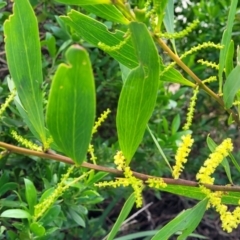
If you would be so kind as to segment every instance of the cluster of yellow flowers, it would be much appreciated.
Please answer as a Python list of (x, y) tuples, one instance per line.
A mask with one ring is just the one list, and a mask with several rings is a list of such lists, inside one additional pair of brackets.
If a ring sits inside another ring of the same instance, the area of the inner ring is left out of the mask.
[(227, 138), (229, 139), (225, 139), (215, 150), (204, 163), (202, 167), (200, 169), (196, 177), (199, 182), (204, 184), (213, 184), (214, 182), (214, 178), (210, 176), (213, 174), (216, 168), (229, 153), (230, 152), (233, 150), (233, 145), (231, 141), (231, 139)]
[[(220, 214), (220, 218), (222, 222), (222, 228), (229, 233), (234, 229), (240, 224), (240, 206), (237, 206), (233, 212), (228, 211), (228, 207), (222, 203), (221, 199), (224, 192), (213, 192), (202, 185), (205, 184), (213, 184), (215, 179), (211, 176), (214, 172), (217, 167), (222, 161), (233, 149), (233, 145), (231, 139), (227, 138), (217, 147), (213, 153), (209, 155), (208, 159), (204, 163), (204, 164), (200, 169), (196, 176), (197, 180), (199, 180), (200, 186), (201, 191), (209, 198), (209, 205), (215, 208), (216, 211)], [(240, 205), (240, 200), (238, 204)]]
[(162, 178), (147, 178), (149, 179), (145, 182), (149, 185), (147, 186), (158, 189), (167, 187), (167, 185), (163, 180)]
[[(133, 176), (133, 173), (129, 166), (126, 165), (126, 160), (122, 152), (118, 151), (114, 157), (114, 162), (117, 166), (117, 169), (123, 171), (124, 177), (126, 178), (118, 178), (117, 177), (115, 181), (105, 181), (95, 184), (95, 186), (101, 187), (105, 187), (110, 186), (115, 188), (121, 186), (125, 187), (130, 186), (132, 187), (134, 192), (136, 204), (136, 207), (141, 207), (143, 203), (142, 195), (142, 191), (144, 187), (144, 185), (143, 181)], [(168, 185), (160, 178), (149, 178), (146, 182), (150, 187), (160, 188), (164, 188)]]
[(191, 135), (189, 134), (182, 136), (182, 142), (179, 147), (176, 154), (175, 158), (176, 162), (174, 168), (173, 166), (173, 170), (172, 174), (174, 178), (174, 179), (178, 179), (184, 167), (182, 166), (187, 162), (187, 158), (191, 150), (192, 145), (194, 141), (191, 137)]
[[(205, 187), (204, 186), (200, 186), (202, 192), (206, 194), (206, 195), (209, 199), (209, 205), (215, 208), (216, 211), (220, 214), (220, 218), (222, 222), (222, 226), (223, 230), (229, 233), (232, 232), (233, 229), (237, 228), (240, 223), (240, 208), (239, 206), (235, 208), (236, 209), (232, 212), (228, 211), (228, 207), (225, 205), (221, 203), (221, 198), (223, 194), (222, 192), (213, 192)], [(238, 204), (240, 205), (240, 200)]]
[(135, 197), (136, 205), (136, 207), (141, 207), (143, 203), (142, 195), (142, 191), (144, 187), (143, 181), (139, 179), (136, 178), (133, 174), (129, 166), (126, 166), (126, 161), (121, 151), (118, 151), (114, 157), (114, 162), (117, 166), (117, 169), (122, 170), (125, 178), (116, 178), (116, 180), (114, 181), (108, 181), (100, 182), (94, 185), (100, 187), (104, 187), (111, 186), (115, 188), (116, 187), (123, 186), (125, 187), (130, 186), (133, 188)]

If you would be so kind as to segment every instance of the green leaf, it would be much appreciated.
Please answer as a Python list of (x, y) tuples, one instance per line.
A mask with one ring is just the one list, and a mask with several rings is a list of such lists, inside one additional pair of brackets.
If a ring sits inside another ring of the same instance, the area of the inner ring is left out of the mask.
[(18, 184), (14, 182), (9, 182), (7, 183), (3, 184), (5, 185), (0, 185), (1, 186), (0, 189), (0, 196), (4, 194), (8, 191), (14, 190), (18, 188)]
[(84, 161), (91, 138), (95, 115), (95, 95), (94, 80), (91, 65), (88, 54), (82, 47), (76, 45), (69, 48), (66, 53), (66, 57), (69, 63), (68, 64), (61, 64), (58, 68), (53, 80), (50, 92), (49, 100), (47, 108), (47, 123), (50, 132), (55, 142), (61, 150), (75, 162), (80, 165)]
[(43, 100), (41, 88), (42, 82), (42, 74), (41, 53), (37, 20), (33, 10), (28, 0), (14, 0), (13, 14), (4, 22), (5, 47), (8, 65), (10, 72), (15, 84), (19, 98), (23, 107), (25, 110), (30, 122), (38, 135), (38, 138), (45, 142), (44, 116), (43, 115)]
[(223, 88), (223, 98), (225, 105), (227, 109), (231, 107), (233, 103), (236, 93), (239, 91), (240, 87), (240, 65), (237, 65), (230, 73), (227, 78)]
[(41, 46), (46, 46), (51, 57), (54, 58), (56, 55), (56, 40), (55, 38), (51, 33), (47, 32), (45, 36), (45, 40), (41, 41)]
[(225, 71), (227, 77), (233, 69), (234, 67), (233, 63), (234, 55), (234, 43), (232, 39), (230, 42), (226, 56), (226, 62)]
[(9, 178), (9, 176), (7, 172), (5, 171), (4, 171), (1, 176), (0, 179), (0, 186), (1, 186), (6, 183), (8, 182)]
[(85, 228), (86, 225), (85, 222), (81, 216), (75, 211), (71, 209), (69, 210), (69, 214), (71, 218), (72, 219), (80, 226)]
[(222, 76), (226, 62), (227, 58), (227, 54), (231, 40), (232, 32), (233, 25), (237, 8), (237, 6), (238, 0), (232, 0), (231, 3), (226, 29), (223, 34), (221, 42), (221, 44), (225, 47), (220, 50), (219, 69), (218, 76), (219, 80), (219, 84), (220, 92), (223, 92), (221, 91), (222, 87)]
[[(188, 186), (174, 185), (168, 184), (167, 187), (163, 188), (160, 188), (159, 190), (186, 197), (193, 199), (200, 200), (204, 199), (206, 196), (205, 194), (201, 192), (201, 190), (197, 187)], [(222, 197), (222, 203), (226, 204), (237, 205), (240, 197), (240, 192), (230, 192), (228, 193)]]
[(192, 87), (196, 85), (195, 84), (183, 77), (181, 73), (175, 69), (173, 68), (172, 68), (160, 75), (160, 80), (163, 81), (175, 83), (177, 83), (188, 86)]
[(25, 178), (24, 177), (25, 189), (25, 194), (29, 208), (29, 211), (33, 216), (34, 212), (34, 206), (36, 205), (37, 201), (37, 192), (35, 187), (33, 183), (29, 180)]
[[(101, 42), (109, 46), (115, 46), (125, 39), (125, 32), (119, 31), (117, 30), (113, 33), (109, 32), (106, 26), (98, 21), (91, 18), (72, 9), (68, 14), (68, 16), (62, 16), (61, 19), (67, 24), (71, 27), (81, 36), (88, 42), (96, 46)], [(138, 66), (138, 60), (131, 41), (127, 41), (119, 50), (109, 51), (105, 50), (108, 54), (127, 67), (132, 69)]]
[(178, 114), (176, 115), (175, 116), (172, 122), (171, 129), (172, 135), (174, 135), (178, 130), (180, 126), (181, 120), (180, 119), (180, 115)]
[(158, 239), (164, 240), (168, 240), (172, 235), (178, 231), (182, 231), (181, 237), (180, 235), (177, 240), (182, 240), (186, 238), (190, 233), (192, 233), (198, 225), (202, 218), (205, 212), (207, 206), (208, 200), (209, 199), (204, 199), (204, 200), (200, 202), (195, 206), (192, 208), (182, 212), (176, 217), (161, 229), (158, 232), (151, 240), (160, 240)]
[(7, 4), (4, 0), (4, 3), (2, 0), (0, 3), (0, 9), (6, 6)]
[[(168, 0), (167, 5), (165, 10), (164, 21), (164, 25), (168, 33), (174, 33), (174, 21), (175, 17), (174, 12), (174, 1), (172, 0)], [(170, 39), (171, 42), (175, 53), (177, 52), (176, 49), (175, 43), (175, 39)]]
[(93, 13), (98, 16), (113, 22), (124, 24), (128, 24), (129, 22), (130, 21), (126, 18), (124, 16), (114, 5), (104, 4), (100, 4), (98, 5), (84, 5), (83, 8), (92, 13)]
[(1, 217), (9, 218), (20, 219), (30, 219), (31, 217), (31, 216), (27, 211), (20, 209), (9, 209), (11, 210), (7, 210), (3, 212), (2, 211)]
[(171, 171), (172, 171), (172, 168), (168, 160), (161, 147), (154, 135), (148, 125), (147, 124), (147, 128), (155, 144), (159, 151), (159, 152), (166, 163)]
[(136, 53), (138, 57), (139, 65), (129, 73), (122, 89), (119, 100), (117, 112), (117, 128), (120, 147), (129, 164), (143, 137), (147, 123), (151, 116), (155, 106), (158, 88), (159, 75), (160, 69), (158, 52), (145, 24), (133, 22), (129, 25), (130, 27), (131, 35)]
[[(224, 158), (222, 162), (221, 163), (222, 167), (223, 166), (228, 178), (229, 181), (232, 185), (233, 183), (233, 181), (232, 181), (230, 168), (227, 158)], [(216, 147), (217, 147), (217, 145), (209, 135), (207, 137), (207, 144), (211, 152), (214, 152)]]
[(56, 220), (56, 219), (60, 213), (61, 211), (61, 207), (58, 205), (54, 205), (56, 206), (52, 206), (44, 215), (40, 220), (41, 224), (42, 222), (44, 226), (49, 225), (47, 224), (51, 223)]
[(134, 194), (132, 193), (125, 203), (117, 219), (108, 236), (107, 235), (107, 240), (113, 240), (119, 230), (121, 226), (121, 225), (127, 217), (131, 210), (134, 204), (135, 200)]
[(81, 5), (79, 6), (86, 5), (102, 4), (110, 4), (113, 2), (110, 0), (56, 0), (54, 1), (69, 5)]
[(33, 222), (32, 224), (31, 222), (30, 229), (35, 235), (39, 237), (44, 236), (46, 231), (44, 227), (40, 224), (36, 222)]

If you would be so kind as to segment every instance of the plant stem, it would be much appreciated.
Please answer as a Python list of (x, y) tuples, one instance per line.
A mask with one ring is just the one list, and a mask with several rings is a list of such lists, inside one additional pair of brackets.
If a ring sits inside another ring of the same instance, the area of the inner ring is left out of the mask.
[[(1, 147), (9, 151), (9, 152), (16, 153), (24, 155), (28, 155), (37, 156), (41, 158), (48, 159), (56, 160), (62, 162), (73, 165), (75, 164), (71, 159), (65, 156), (57, 154), (41, 152), (39, 152), (24, 148), (15, 146), (13, 145), (2, 142), (0, 142), (0, 147)], [(123, 175), (123, 172), (116, 169), (111, 168), (93, 164), (85, 162), (84, 162), (79, 166), (76, 165), (76, 167), (82, 167), (115, 174), (118, 175)], [(181, 179), (177, 179), (177, 180), (169, 178), (162, 178), (164, 182), (170, 185), (188, 186), (195, 187), (199, 187), (199, 186), (198, 182)], [(204, 184), (205, 187), (211, 190), (217, 191), (232, 192), (240, 192), (240, 187), (236, 186), (228, 186), (216, 185)], [(157, 177), (140, 173), (136, 172), (133, 172), (133, 175), (139, 179), (143, 180), (144, 181), (148, 180), (150, 178), (159, 178)], [(160, 190), (164, 190), (164, 188)]]
[(192, 77), (199, 86), (201, 88), (205, 91), (213, 98), (230, 114), (232, 114), (233, 117), (235, 121), (239, 126), (240, 124), (240, 122), (237, 114), (230, 109), (225, 109), (224, 103), (222, 99), (202, 82), (192, 71), (174, 52), (167, 46), (163, 40), (156, 36), (154, 37), (157, 43), (167, 52), (171, 59), (175, 61), (182, 69)]

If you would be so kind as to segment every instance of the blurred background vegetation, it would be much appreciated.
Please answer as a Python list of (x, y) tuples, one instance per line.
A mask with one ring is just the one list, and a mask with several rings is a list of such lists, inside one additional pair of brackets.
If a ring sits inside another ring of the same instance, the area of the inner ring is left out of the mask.
[[(52, 77), (58, 65), (64, 61), (64, 53), (68, 46), (75, 43), (81, 44), (88, 50), (92, 63), (96, 82), (97, 104), (97, 116), (108, 108), (112, 109), (110, 115), (93, 139), (98, 165), (113, 166), (113, 157), (118, 148), (115, 120), (117, 104), (122, 85), (121, 74), (118, 63), (102, 51), (87, 43), (64, 24), (58, 16), (66, 14), (70, 10), (70, 6), (61, 5), (51, 0), (31, 0), (39, 22), (39, 27), (43, 56), (42, 60), (45, 79), (43, 88), (47, 95)], [(66, 191), (61, 199), (61, 214), (48, 224), (57, 228), (52, 235), (53, 239), (102, 239), (109, 231), (117, 218), (122, 206), (130, 191), (125, 189), (88, 189), (82, 183)], [(23, 178), (28, 178), (34, 183), (40, 196), (45, 190), (55, 186), (67, 168), (65, 164), (33, 157), (10, 154), (0, 160), (0, 184), (14, 183), (6, 189), (0, 188), (0, 212), (11, 207), (26, 205)], [(175, 30), (179, 32), (195, 19), (199, 19), (200, 23), (198, 27), (186, 37), (176, 40), (176, 47), (179, 55), (200, 43), (211, 41), (215, 43), (220, 43), (223, 31), (226, 25), (229, 4), (228, 0), (212, 1), (183, 0), (175, 2)], [(209, 153), (206, 143), (206, 138), (209, 133), (218, 144), (227, 136), (234, 139), (236, 160), (240, 155), (239, 151), (240, 141), (237, 127), (227, 124), (228, 117), (218, 104), (205, 93), (200, 91), (197, 102), (196, 111), (192, 128), (195, 144), (184, 172), (182, 178), (194, 180), (197, 171)], [(188, 106), (192, 91), (190, 88), (161, 82), (159, 86), (159, 91), (156, 108), (150, 122), (149, 126), (162, 148), (169, 161), (173, 164), (175, 151), (180, 138), (183, 133), (181, 129), (184, 123)], [(130, 233), (158, 229), (176, 216), (182, 209), (193, 206), (196, 202), (185, 198), (151, 190), (144, 190), (144, 205), (151, 204), (123, 227), (119, 236), (126, 236), (121, 239), (132, 239), (127, 237)], [(132, 161), (132, 169), (140, 172), (158, 176), (172, 177), (170, 172), (149, 133), (146, 132), (143, 141), (134, 157), (136, 161)], [(4, 51), (3, 24), (11, 13), (12, 2), (0, 1), (0, 103), (3, 103), (9, 93), (6, 80), (9, 74)], [(3, 116), (0, 127), (1, 141), (18, 145), (9, 132), (14, 129), (25, 137), (34, 140), (15, 108), (13, 103)], [(208, 239), (239, 239), (240, 229), (235, 230), (230, 236), (221, 231), (218, 215), (209, 210), (196, 232)], [(214, 49), (207, 49), (196, 53), (184, 59), (185, 62), (201, 80), (213, 75), (217, 75), (216, 71), (199, 64), (196, 60), (201, 59), (218, 62), (219, 52)], [(27, 239), (23, 228), (24, 224), (19, 221), (0, 218), (0, 239)], [(240, 14), (239, 10), (234, 23), (233, 39), (236, 47), (239, 42)], [(217, 182), (225, 185), (227, 181), (224, 170), (220, 168), (216, 176)], [(102, 20), (105, 25), (112, 31), (117, 27), (113, 22)], [(240, 184), (236, 171), (232, 169), (233, 184)], [(100, 19), (83, 9), (74, 7), (94, 18)], [(217, 83), (211, 83), (210, 88), (217, 92)], [(166, 64), (170, 59), (163, 54), (163, 58)], [(115, 176), (107, 175), (106, 180)], [(149, 239), (147, 236), (137, 239)], [(79, 218), (75, 217), (74, 213), (78, 213)], [(196, 236), (191, 239), (201, 239)], [(137, 1), (132, 1), (133, 6)], [(185, 77), (190, 78), (182, 72)]]

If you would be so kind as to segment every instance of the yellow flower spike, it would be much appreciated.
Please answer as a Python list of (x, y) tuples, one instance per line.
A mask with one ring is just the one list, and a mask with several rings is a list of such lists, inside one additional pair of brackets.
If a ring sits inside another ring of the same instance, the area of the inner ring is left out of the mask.
[[(216, 44), (212, 42), (206, 42), (202, 44), (198, 44), (197, 46), (191, 48), (191, 49), (187, 51), (182, 55), (180, 57), (181, 60), (189, 55), (193, 54), (193, 53), (205, 48), (209, 48), (209, 47), (218, 49), (222, 49), (223, 47), (224, 46), (220, 44)], [(177, 64), (176, 63), (175, 61), (173, 62), (172, 62), (161, 72), (161, 76), (162, 75)]]
[(105, 111), (104, 111), (95, 123), (93, 128), (92, 130), (92, 134), (96, 133), (99, 126), (101, 126), (101, 125), (105, 120), (110, 112), (111, 112), (109, 108)]
[(176, 162), (174, 167), (173, 168), (172, 177), (173, 175), (174, 179), (178, 179), (184, 167), (183, 168), (183, 164), (187, 162), (187, 158), (191, 150), (192, 145), (194, 141), (191, 136), (192, 135), (188, 134), (181, 137), (182, 141), (182, 142), (179, 147), (176, 154), (175, 158)]
[(210, 76), (210, 77), (202, 81), (202, 83), (206, 84), (207, 83), (213, 82), (217, 80), (217, 77), (215, 76)]
[(186, 124), (183, 127), (184, 130), (189, 130), (190, 127), (192, 123), (194, 113), (195, 109), (196, 102), (197, 98), (197, 95), (199, 91), (199, 86), (198, 86), (194, 89), (193, 94), (193, 96), (192, 96), (190, 101), (190, 105), (188, 109), (187, 118)]
[(122, 171), (125, 167), (125, 158), (122, 153), (122, 151), (118, 151), (114, 157), (114, 162), (116, 165), (118, 170)]
[[(73, 165), (72, 167), (68, 168), (67, 172), (62, 176), (61, 180), (58, 184), (56, 188), (53, 193), (42, 202), (36, 205), (35, 206), (33, 219), (36, 221), (52, 206), (59, 196), (61, 196), (66, 189), (67, 189), (65, 185), (66, 180), (68, 179), (71, 172), (73, 171), (74, 167)], [(82, 174), (81, 178), (83, 176)], [(69, 185), (68, 186), (69, 188)]]
[(90, 156), (90, 161), (91, 159), (93, 163), (96, 164), (97, 157), (95, 156), (94, 151), (94, 146), (91, 144), (89, 144), (88, 153), (89, 153), (91, 157)]
[(121, 151), (118, 151), (114, 157), (114, 162), (117, 166), (117, 169), (123, 171), (124, 177), (126, 178), (118, 178), (114, 181), (105, 182), (101, 182), (94, 185), (100, 187), (104, 187), (111, 186), (115, 188), (116, 187), (122, 186), (124, 187), (131, 186), (133, 189), (136, 201), (136, 205), (137, 207), (141, 207), (143, 202), (142, 195), (142, 191), (144, 187), (143, 181), (133, 176), (133, 173), (129, 166), (126, 166), (125, 158), (122, 153)]
[(186, 36), (190, 33), (198, 26), (199, 22), (198, 18), (197, 20), (195, 20), (186, 27), (183, 31), (174, 33), (158, 33), (157, 36), (169, 39), (173, 39), (182, 38)]
[(131, 37), (130, 30), (128, 29), (124, 36), (125, 38), (116, 45), (114, 46), (105, 45), (107, 44), (100, 42), (98, 42), (98, 47), (105, 51), (111, 52), (114, 51), (120, 50), (123, 46), (123, 45), (127, 43), (127, 42), (130, 38)]
[(217, 64), (213, 62), (207, 61), (202, 60), (204, 59), (200, 59), (196, 62), (203, 64), (201, 65), (205, 65), (209, 67), (213, 68), (217, 70), (219, 69), (219, 64)]
[(126, 179), (127, 179), (129, 183), (132, 187), (133, 188), (136, 201), (136, 207), (141, 207), (143, 203), (142, 195), (142, 191), (144, 187), (143, 182), (143, 181), (134, 177), (132, 172), (130, 168), (128, 166), (124, 168), (124, 175)]
[(167, 187), (167, 185), (163, 180), (162, 178), (147, 178), (149, 179), (145, 182), (147, 183), (149, 187), (156, 188), (156, 189), (163, 188)]
[(50, 137), (46, 140), (47, 141), (43, 143), (43, 150), (45, 151), (49, 149), (50, 148), (50, 144), (54, 141), (53, 140), (52, 136)]
[(2, 105), (1, 104), (0, 111), (0, 116), (1, 116), (9, 105), (13, 100), (16, 95), (16, 90), (13, 90)]
[(213, 184), (214, 180), (215, 179), (209, 176), (214, 173), (214, 172), (217, 167), (228, 154), (233, 150), (233, 146), (232, 142), (230, 138), (227, 138), (217, 147), (213, 153), (209, 155), (209, 157), (205, 162), (204, 164), (200, 169), (196, 176), (196, 179), (199, 180), (200, 183)]
[(43, 150), (42, 151), (42, 147), (39, 146), (26, 139), (19, 135), (18, 135), (16, 131), (12, 130), (11, 133), (12, 137), (18, 142), (24, 146), (32, 150), (42, 152)]

